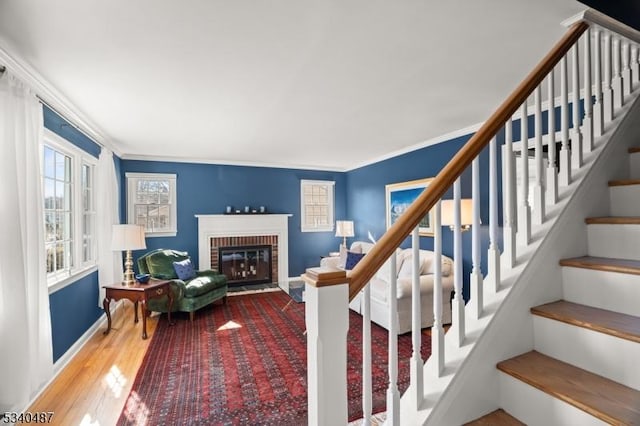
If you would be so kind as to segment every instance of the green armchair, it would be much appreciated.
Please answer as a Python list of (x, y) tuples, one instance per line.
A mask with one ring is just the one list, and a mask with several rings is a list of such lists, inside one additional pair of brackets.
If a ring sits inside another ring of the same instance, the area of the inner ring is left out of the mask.
[[(172, 311), (189, 312), (191, 322), (194, 318), (194, 312), (202, 307), (221, 299), (226, 303), (227, 292), (228, 288), (226, 276), (214, 270), (195, 271), (195, 277), (183, 280), (179, 279), (174, 266), (174, 262), (180, 262), (190, 259), (188, 253), (169, 249), (158, 249), (147, 253), (137, 259), (139, 272), (143, 274), (149, 274), (154, 278), (172, 280), (171, 287), (174, 300)], [(161, 298), (148, 300), (147, 310), (155, 312), (168, 312), (168, 299), (166, 296)]]

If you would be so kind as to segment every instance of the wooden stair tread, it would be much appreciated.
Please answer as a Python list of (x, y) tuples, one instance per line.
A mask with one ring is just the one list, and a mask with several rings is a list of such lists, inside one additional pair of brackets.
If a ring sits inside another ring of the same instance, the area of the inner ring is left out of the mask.
[(586, 218), (585, 221), (588, 224), (640, 224), (640, 217), (594, 217), (590, 218)]
[(640, 424), (640, 392), (595, 374), (547, 356), (535, 351), (532, 351), (498, 363), (497, 368), (502, 371), (532, 386), (580, 409), (605, 422), (612, 424)]
[(531, 308), (531, 313), (540, 316), (559, 321), (616, 337), (640, 343), (640, 317), (620, 313), (561, 300)]
[(526, 425), (510, 415), (502, 409), (499, 409), (494, 411), (471, 422), (466, 423), (465, 426), (526, 426)]
[(640, 147), (630, 147), (628, 150), (629, 153), (635, 153), (640, 152)]
[(608, 185), (611, 186), (617, 186), (636, 185), (640, 185), (640, 179), (621, 179), (619, 180), (615, 180), (609, 181)]
[(560, 260), (560, 265), (564, 266), (615, 272), (640, 275), (640, 261), (635, 260), (611, 258), (587, 256), (565, 259)]

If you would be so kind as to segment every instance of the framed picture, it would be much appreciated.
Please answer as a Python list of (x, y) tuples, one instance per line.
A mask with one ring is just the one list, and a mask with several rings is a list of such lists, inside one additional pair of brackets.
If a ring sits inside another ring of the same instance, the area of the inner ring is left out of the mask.
[[(418, 197), (434, 178), (423, 179), (386, 185), (385, 189), (386, 195), (386, 224), (388, 230), (397, 220)], [(419, 224), (419, 234), (422, 236), (433, 236), (433, 231), (430, 211)]]

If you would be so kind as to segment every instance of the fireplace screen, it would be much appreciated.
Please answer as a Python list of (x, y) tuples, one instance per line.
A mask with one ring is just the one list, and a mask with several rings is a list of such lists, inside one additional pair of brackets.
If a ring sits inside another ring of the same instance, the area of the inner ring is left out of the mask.
[(227, 276), (229, 286), (238, 285), (268, 283), (272, 283), (271, 246), (267, 245), (261, 245), (259, 246), (233, 247), (220, 247), (218, 252), (219, 254), (219, 266), (220, 272)]

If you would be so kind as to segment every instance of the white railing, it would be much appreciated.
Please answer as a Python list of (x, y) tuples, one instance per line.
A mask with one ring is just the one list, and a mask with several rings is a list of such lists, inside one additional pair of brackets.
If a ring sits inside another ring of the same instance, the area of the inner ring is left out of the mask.
[[(441, 196), (453, 185), (454, 296), (452, 302), (452, 321), (448, 339), (455, 349), (462, 347), (467, 339), (465, 326), (484, 317), (486, 291), (494, 294), (501, 291), (501, 271), (516, 267), (532, 241), (532, 227), (545, 224), (547, 208), (558, 203), (559, 188), (571, 185), (573, 171), (580, 169), (600, 136), (606, 133), (609, 124), (640, 84), (639, 33), (599, 13), (587, 11), (564, 24), (571, 27), (566, 35), (434, 180), (405, 216), (415, 216), (416, 220), (402, 217), (388, 232), (370, 252), (349, 277), (336, 271), (309, 270), (305, 276), (307, 283), (307, 317), (309, 365), (309, 424), (335, 425), (347, 423), (346, 362), (346, 331), (348, 298), (363, 290), (363, 425), (371, 424), (372, 402), (371, 387), (370, 292), (367, 285), (362, 289), (358, 280), (362, 275), (369, 279), (384, 261), (391, 259), (388, 293), (389, 309), (389, 384), (387, 392), (387, 425), (397, 425), (412, 419), (412, 413), (401, 412), (398, 385), (396, 262), (395, 249), (410, 233), (413, 253), (412, 302), (412, 354), (409, 361), (411, 384), (406, 395), (408, 407), (417, 412), (424, 403), (424, 381), (442, 375), (447, 361), (444, 327), (442, 323), (442, 257)], [(434, 267), (432, 351), (428, 370), (421, 356), (421, 297), (419, 273), (420, 241), (417, 223), (428, 211), (432, 212), (434, 235), (433, 253)], [(466, 307), (462, 295), (463, 278), (460, 174), (471, 165), (471, 190), (473, 210), (470, 283), (471, 295)], [(481, 256), (480, 209), (483, 202), (488, 206), (488, 226), (487, 277), (480, 272)], [(489, 176), (488, 199), (481, 199), (480, 173), (482, 165), (477, 155), (485, 145), (489, 145)], [(498, 182), (498, 145), (502, 148), (502, 183)], [(503, 224), (499, 223), (498, 195), (502, 195)], [(530, 149), (534, 152), (534, 165), (530, 171)], [(556, 157), (557, 133), (562, 147)], [(500, 229), (502, 233), (503, 248), (499, 246)], [(543, 113), (547, 113), (546, 130), (543, 121)], [(558, 83), (560, 96), (556, 97)]]

